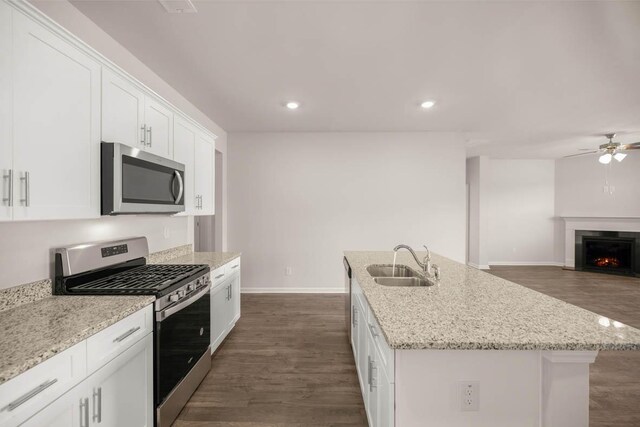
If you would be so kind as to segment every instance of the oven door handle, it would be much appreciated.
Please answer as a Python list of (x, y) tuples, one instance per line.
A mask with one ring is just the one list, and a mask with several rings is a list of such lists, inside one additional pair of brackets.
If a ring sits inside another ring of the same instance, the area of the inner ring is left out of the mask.
[(197, 301), (203, 296), (208, 293), (210, 289), (210, 285), (207, 285), (189, 298), (175, 305), (169, 307), (163, 310), (156, 313), (156, 321), (161, 322), (176, 313)]

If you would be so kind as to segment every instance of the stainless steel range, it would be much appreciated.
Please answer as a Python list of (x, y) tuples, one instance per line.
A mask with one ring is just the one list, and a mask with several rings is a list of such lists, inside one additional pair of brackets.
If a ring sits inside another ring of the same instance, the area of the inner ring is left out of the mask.
[(146, 264), (148, 245), (145, 237), (138, 237), (123, 240), (76, 245), (55, 249), (55, 276), (54, 293), (60, 295), (153, 295), (157, 298), (154, 304), (155, 313), (154, 334), (154, 382), (156, 413), (156, 426), (162, 427), (171, 425), (192, 394), (210, 369), (210, 269), (208, 265), (194, 265)]

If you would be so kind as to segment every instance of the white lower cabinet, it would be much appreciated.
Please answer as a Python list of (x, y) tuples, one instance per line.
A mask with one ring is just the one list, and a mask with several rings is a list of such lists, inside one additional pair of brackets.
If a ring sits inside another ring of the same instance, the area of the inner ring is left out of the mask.
[[(240, 301), (241, 289), (239, 259), (237, 259), (214, 271), (213, 284), (211, 292), (211, 354), (215, 351), (233, 328), (240, 316)], [(216, 282), (216, 277), (220, 278)]]
[(394, 352), (385, 341), (365, 298), (362, 294), (356, 281), (352, 279), (352, 311), (355, 320), (352, 325), (352, 343), (356, 365), (369, 425), (373, 427), (393, 427), (395, 418), (394, 361)]
[[(151, 329), (142, 335), (128, 334), (134, 339), (114, 341), (109, 332), (120, 329), (130, 331), (130, 325), (152, 314), (153, 306), (148, 306), (91, 337), (106, 340), (101, 348), (105, 349), (110, 345), (118, 345), (118, 352), (98, 366), (95, 360), (97, 355), (93, 356), (87, 352), (88, 340), (83, 341), (34, 367), (20, 375), (0, 385), (0, 425), (9, 427), (19, 425), (33, 427), (49, 426), (80, 427), (98, 426), (103, 427), (152, 427), (154, 423), (153, 386), (153, 334)], [(94, 372), (87, 371), (87, 366), (97, 366)]]

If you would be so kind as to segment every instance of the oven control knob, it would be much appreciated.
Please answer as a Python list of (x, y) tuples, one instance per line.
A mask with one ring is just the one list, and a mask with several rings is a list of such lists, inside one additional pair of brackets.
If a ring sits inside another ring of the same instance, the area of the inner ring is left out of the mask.
[(183, 290), (179, 290), (177, 293), (179, 298), (183, 298), (185, 295), (185, 291)]
[(194, 290), (194, 286), (191, 282), (191, 284), (188, 284), (186, 288), (188, 292), (190, 292)]
[(169, 296), (169, 302), (175, 302), (179, 300), (180, 298), (181, 297), (177, 294), (173, 294)]

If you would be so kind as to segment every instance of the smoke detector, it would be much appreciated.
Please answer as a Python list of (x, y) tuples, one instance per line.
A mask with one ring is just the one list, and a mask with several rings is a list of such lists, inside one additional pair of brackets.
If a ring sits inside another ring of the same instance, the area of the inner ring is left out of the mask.
[(198, 13), (194, 5), (191, 0), (159, 0), (160, 3), (168, 13)]

